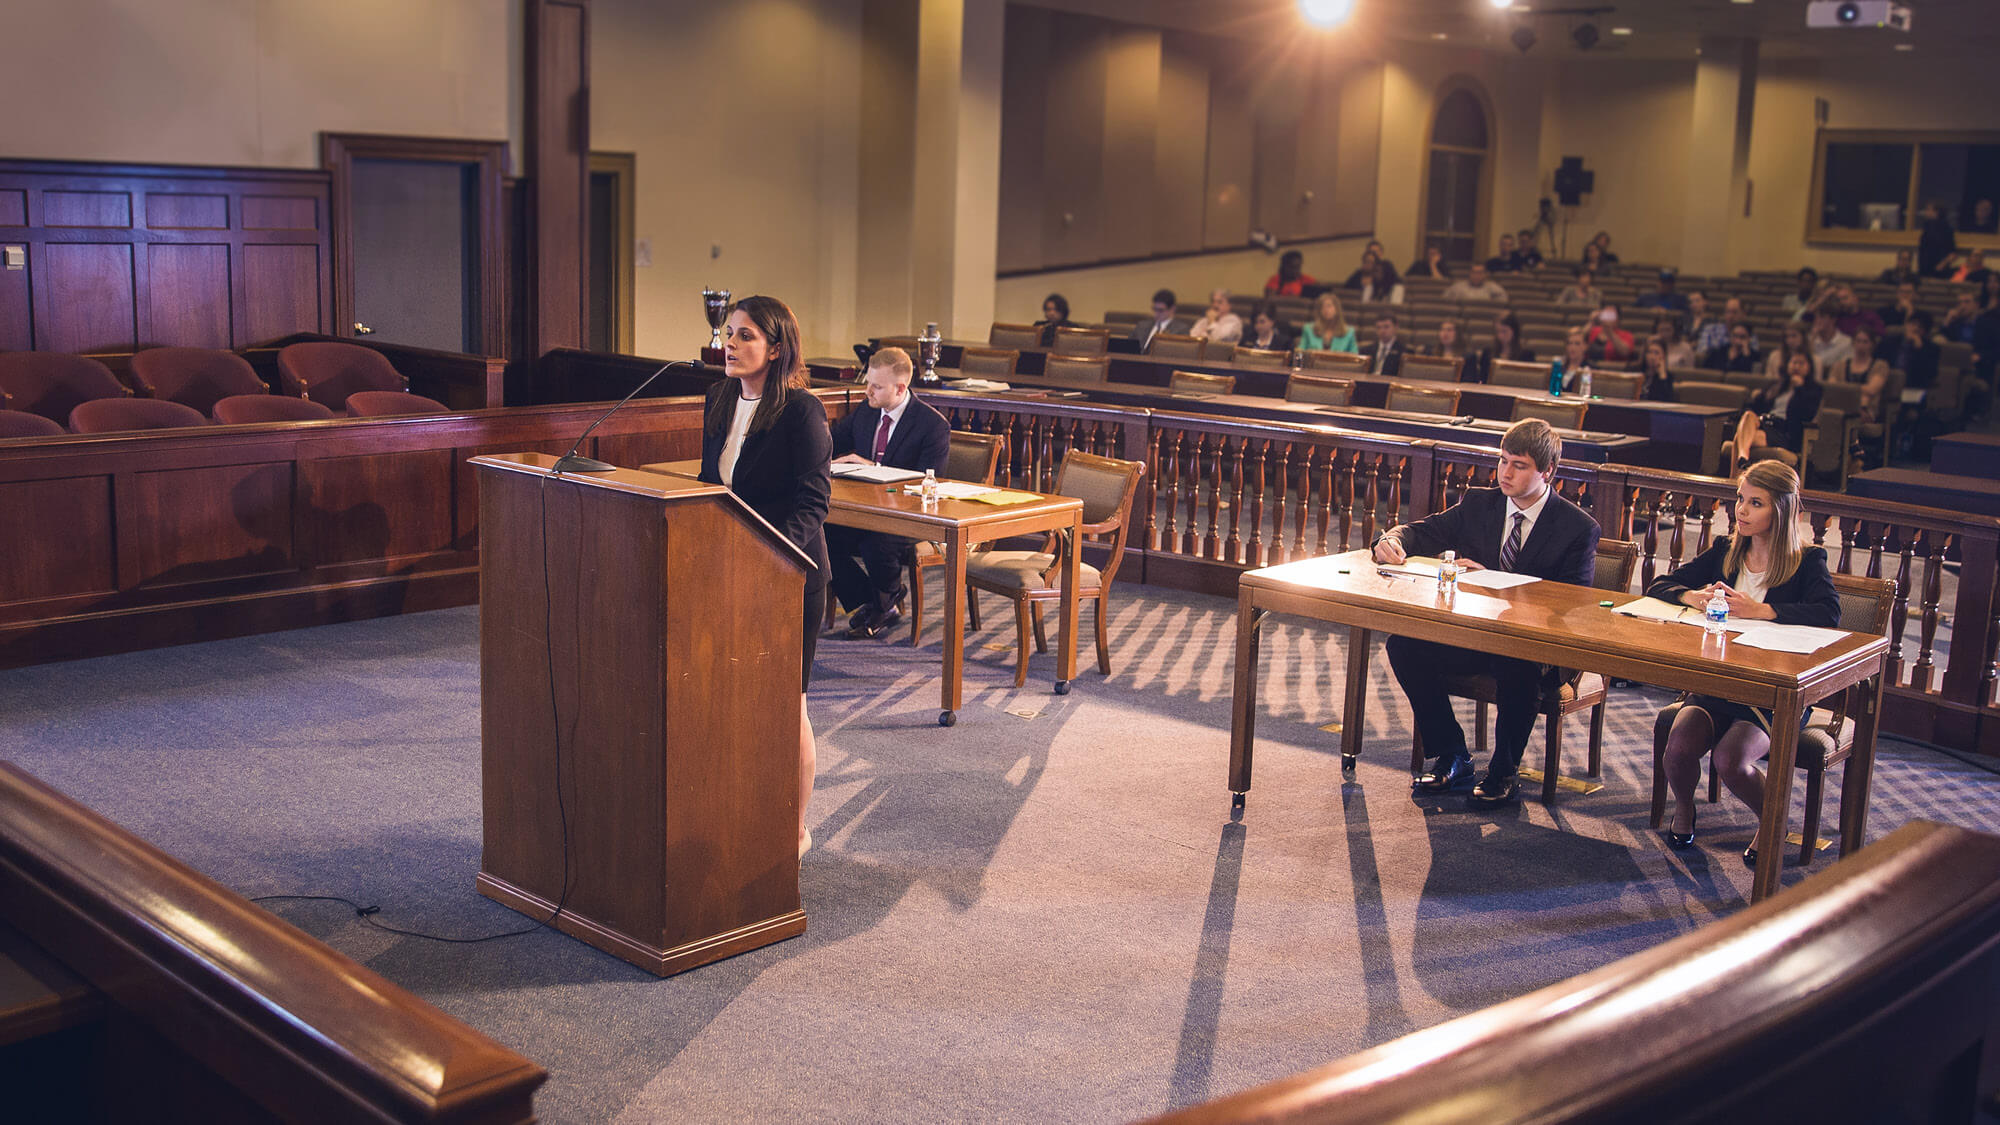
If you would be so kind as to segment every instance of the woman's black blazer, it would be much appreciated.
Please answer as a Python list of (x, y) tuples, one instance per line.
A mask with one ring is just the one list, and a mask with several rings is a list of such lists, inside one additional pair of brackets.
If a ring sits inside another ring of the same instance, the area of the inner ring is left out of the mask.
[[(789, 390), (784, 408), (770, 429), (746, 435), (737, 459), (731, 491), (802, 550), (813, 561), (816, 569), (806, 576), (805, 590), (810, 593), (825, 587), (831, 570), (822, 527), (829, 508), (831, 437), (823, 404), (807, 390)], [(720, 484), (719, 457), (727, 433), (711, 434), (704, 432), (700, 480)], [(710, 390), (708, 400), (712, 407), (718, 396), (739, 394), (739, 382), (726, 378)]]
[[(1842, 603), (1829, 573), (1824, 548), (1806, 547), (1794, 574), (1787, 581), (1767, 590), (1762, 601), (1774, 609), (1777, 623), (1838, 628)], [(1703, 552), (1669, 574), (1656, 579), (1646, 590), (1648, 596), (1680, 605), (1682, 594), (1723, 580), (1734, 584), (1734, 575), (1724, 576), (1723, 569), (1732, 538), (1725, 535)]]
[[(1796, 454), (1801, 451), (1805, 426), (1816, 421), (1823, 396), (1823, 385), (1816, 380), (1808, 380), (1805, 384), (1795, 389), (1784, 413), (1785, 431), (1782, 435), (1767, 433), (1767, 437), (1781, 439), (1775, 443)], [(1783, 389), (1783, 380), (1760, 391), (1751, 406), (1760, 413), (1767, 411)]]

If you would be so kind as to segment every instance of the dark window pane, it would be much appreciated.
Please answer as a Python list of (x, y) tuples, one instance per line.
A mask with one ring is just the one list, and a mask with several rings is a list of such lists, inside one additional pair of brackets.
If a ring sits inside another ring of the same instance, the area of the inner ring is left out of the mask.
[[(1926, 144), (1920, 146), (1918, 204), (1937, 202), (1960, 229), (1990, 232), (1995, 230), (1993, 201), (2000, 200), (2000, 145)], [(1987, 200), (1990, 205), (1983, 209), (1978, 206), (1980, 200)]]
[(1907, 228), (1911, 165), (1915, 148), (1907, 144), (1829, 143), (1826, 149), (1826, 164), (1821, 223), (1827, 228), (1898, 230)]
[(1438, 110), (1433, 132), (1433, 144), (1484, 150), (1487, 146), (1487, 125), (1484, 112), (1477, 98), (1468, 91), (1458, 90), (1447, 96)]

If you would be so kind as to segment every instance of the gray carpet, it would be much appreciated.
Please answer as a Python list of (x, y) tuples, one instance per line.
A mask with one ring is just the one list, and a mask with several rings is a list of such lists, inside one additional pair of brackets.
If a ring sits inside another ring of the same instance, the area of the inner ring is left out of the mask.
[[(274, 911), (550, 1069), (539, 1110), (546, 1121), (1129, 1120), (1273, 1079), (1607, 963), (1743, 906), (1751, 878), (1737, 858), (1753, 822), (1732, 800), (1703, 810), (1701, 851), (1670, 854), (1646, 827), (1650, 724), (1664, 693), (1614, 692), (1603, 792), (1487, 814), (1409, 796), (1405, 710), (1378, 653), (1367, 748), (1356, 782), (1342, 783), (1336, 746), (1343, 645), (1324, 631), (1278, 621), (1269, 631), (1256, 783), (1243, 821), (1231, 823), (1226, 788), (1233, 602), (1127, 586), (1114, 603), (1112, 678), (1086, 671), (1072, 696), (1051, 694), (1052, 656), (1036, 656), (1027, 689), (1011, 690), (1011, 628), (991, 627), (971, 642), (968, 699), (956, 729), (936, 728), (938, 646), (824, 641), (811, 708), (821, 735), (820, 778), (809, 816), (818, 845), (803, 866), (806, 936), (664, 981), (548, 931), (476, 945), (450, 945), (380, 933), (331, 903), (274, 902)], [(0, 753), (244, 894), (338, 894), (380, 905), (389, 924), (471, 937), (517, 927), (523, 919), (473, 893), (479, 843), (477, 613), (469, 608), (0, 673)], [(1883, 746), (1871, 822), (1877, 835), (1916, 815), (2000, 831), (2000, 777), (1942, 754), (1891, 742)], [(1569, 732), (1580, 762), (1586, 723), (1574, 718)]]

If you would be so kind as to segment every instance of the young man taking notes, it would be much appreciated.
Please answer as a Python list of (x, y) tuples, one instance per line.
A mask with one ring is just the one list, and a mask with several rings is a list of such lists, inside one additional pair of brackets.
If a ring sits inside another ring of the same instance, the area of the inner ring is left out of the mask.
[[(1398, 565), (1412, 555), (1433, 556), (1453, 549), (1466, 569), (1496, 569), (1585, 586), (1593, 579), (1600, 528), (1590, 515), (1553, 491), (1551, 483), (1560, 459), (1560, 439), (1544, 420), (1530, 419), (1515, 424), (1502, 436), (1496, 488), (1470, 489), (1458, 504), (1414, 523), (1390, 528), (1373, 545), (1374, 560), (1380, 564)], [(1446, 676), (1486, 673), (1497, 681), (1495, 750), (1485, 776), (1467, 798), (1472, 809), (1495, 807), (1518, 799), (1515, 776), (1535, 720), (1543, 678), (1556, 673), (1532, 662), (1393, 635), (1384, 643), (1394, 674), (1408, 697), (1427, 758), (1436, 759), (1433, 767), (1414, 782), (1418, 792), (1443, 793), (1471, 785), (1473, 767), (1463, 731), (1454, 715), (1445, 686)]]
[[(950, 425), (940, 413), (908, 391), (914, 367), (907, 351), (887, 346), (873, 353), (863, 380), (866, 401), (832, 425), (833, 464), (878, 464), (921, 472), (927, 468), (942, 475), (949, 450)], [(902, 537), (830, 524), (825, 525), (833, 595), (851, 612), (846, 637), (859, 640), (879, 636), (901, 618), (896, 604), (907, 592), (902, 579), (904, 559), (912, 542)]]

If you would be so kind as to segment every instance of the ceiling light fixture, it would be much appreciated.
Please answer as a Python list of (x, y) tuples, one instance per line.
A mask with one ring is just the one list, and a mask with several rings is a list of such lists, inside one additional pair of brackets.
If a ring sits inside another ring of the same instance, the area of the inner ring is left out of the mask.
[(1345, 22), (1352, 15), (1355, 5), (1355, 0), (1299, 0), (1299, 8), (1306, 21), (1320, 28), (1330, 28)]
[(1628, 27), (1613, 27), (1610, 32), (1613, 36), (1629, 36), (1633, 34), (1633, 30)]
[(1493, 8), (1500, 10), (1506, 10), (1512, 6), (1513, 0), (1489, 0)]

